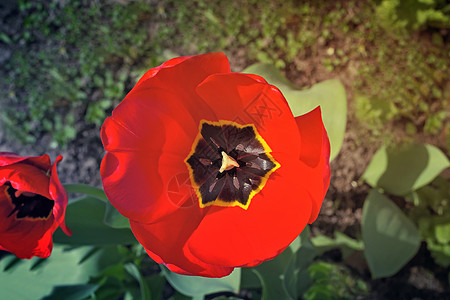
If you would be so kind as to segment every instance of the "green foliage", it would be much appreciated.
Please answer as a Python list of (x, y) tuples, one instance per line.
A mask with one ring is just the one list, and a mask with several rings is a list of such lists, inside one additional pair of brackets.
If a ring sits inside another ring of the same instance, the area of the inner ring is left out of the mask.
[[(388, 199), (377, 192), (372, 191), (364, 204), (362, 231), (366, 249), (365, 253), (374, 276), (387, 276), (393, 274), (414, 255), (410, 251), (398, 255), (407, 260), (396, 259), (397, 264), (385, 261), (388, 256), (383, 254), (382, 250), (374, 246), (378, 244), (384, 247), (390, 243), (399, 243), (384, 249), (401, 249), (401, 244), (398, 240), (403, 240), (403, 247), (412, 250), (410, 246), (404, 243), (406, 241), (412, 242), (417, 230), (420, 234), (421, 239), (426, 241), (429, 249), (436, 262), (446, 267), (450, 264), (450, 242), (446, 237), (450, 228), (450, 212), (449, 208), (450, 194), (450, 186), (448, 181), (438, 176), (444, 169), (449, 167), (450, 163), (446, 156), (435, 146), (420, 144), (412, 144), (397, 148), (388, 148), (384, 145), (376, 152), (364, 173), (361, 177), (374, 188), (381, 188), (392, 195), (406, 196), (408, 201), (415, 206), (407, 211), (408, 218)], [(397, 240), (385, 233), (387, 229), (378, 229), (384, 223), (393, 227), (399, 235), (404, 232), (402, 239), (398, 235)], [(385, 264), (394, 269), (383, 269)], [(412, 220), (418, 225), (418, 229), (413, 225)], [(370, 232), (370, 238), (374, 241), (368, 241)], [(410, 256), (403, 254), (408, 252)], [(393, 257), (392, 252), (389, 256)]]
[(388, 148), (384, 145), (376, 152), (362, 176), (365, 181), (373, 187), (379, 187), (392, 194), (397, 195), (405, 195), (429, 183), (441, 172), (445, 169), (450, 166), (450, 163), (446, 156), (437, 148), (431, 145), (417, 144), (412, 144), (397, 148)]
[(422, 239), (426, 241), (428, 248), (436, 262), (444, 267), (450, 266), (450, 214), (450, 181), (438, 176), (430, 185), (425, 186), (410, 195), (409, 200), (415, 205), (411, 210), (409, 215), (418, 225)]
[(398, 30), (411, 29), (415, 30), (427, 26), (442, 28), (450, 28), (450, 4), (444, 0), (383, 0), (377, 7), (376, 11), (384, 26), (388, 29), (394, 28)]
[(375, 190), (372, 190), (364, 203), (362, 219), (362, 236), (365, 247), (364, 253), (366, 258), (373, 278), (387, 277), (391, 276), (397, 272), (415, 255), (419, 248), (420, 242), (419, 232), (414, 223), (390, 200)]
[(362, 241), (353, 239), (342, 233), (336, 230), (334, 234), (334, 239), (323, 235), (317, 235), (312, 238), (312, 243), (320, 253), (322, 253), (332, 249), (336, 248), (340, 250), (344, 259), (348, 257), (353, 253), (364, 249), (364, 245)]
[[(9, 76), (5, 79), (10, 91), (6, 100), (8, 104), (2, 112), (2, 118), (12, 136), (26, 142), (43, 133), (50, 133), (53, 138), (54, 146), (62, 146), (75, 138), (77, 133), (75, 123), (84, 118), (86, 122), (101, 125), (106, 115), (124, 97), (130, 77), (129, 68), (138, 62), (143, 64), (147, 69), (162, 61), (160, 57), (168, 32), (166, 28), (151, 34), (143, 24), (151, 21), (153, 7), (143, 2), (130, 2), (125, 5), (117, 3), (101, 3), (72, 1), (59, 5), (53, 2), (21, 0), (19, 7), (24, 27), (13, 36), (8, 38), (17, 50), (4, 66)], [(161, 17), (155, 13), (155, 18)]]
[(241, 276), (241, 269), (237, 268), (228, 276), (221, 278), (209, 278), (194, 276), (180, 275), (172, 272), (163, 266), (162, 269), (163, 273), (170, 284), (179, 292), (185, 295), (199, 298), (211, 293), (227, 291), (234, 292), (238, 292), (240, 288)]
[(336, 265), (336, 264), (319, 261), (309, 266), (308, 271), (313, 283), (312, 285), (304, 295), (303, 299), (310, 300), (353, 299), (358, 296), (368, 296), (368, 288), (365, 282), (359, 279), (354, 278), (349, 270), (343, 266)]
[[(65, 286), (75, 284), (84, 284), (88, 282), (90, 276), (99, 274), (102, 267), (98, 263), (105, 252), (99, 252), (95, 253), (89, 257), (85, 257), (92, 249), (92, 247), (82, 247), (72, 250), (59, 246), (55, 246), (52, 252), (52, 255), (37, 267), (33, 267), (41, 260), (37, 258), (29, 260), (21, 260), (13, 267), (6, 271), (5, 268), (14, 257), (13, 255), (0, 259), (0, 269), (3, 275), (0, 284), (0, 289), (4, 298), (8, 299), (39, 299), (51, 293), (54, 286)], [(23, 288), (25, 281), (27, 289)], [(81, 259), (85, 261), (80, 265)], [(58, 291), (54, 290), (53, 294)]]
[(125, 245), (137, 243), (130, 229), (115, 229), (105, 225), (103, 221), (105, 213), (105, 203), (95, 198), (88, 196), (70, 202), (67, 208), (65, 219), (66, 224), (72, 231), (72, 236), (68, 237), (60, 230), (56, 231), (53, 237), (54, 241), (59, 243), (73, 245)]

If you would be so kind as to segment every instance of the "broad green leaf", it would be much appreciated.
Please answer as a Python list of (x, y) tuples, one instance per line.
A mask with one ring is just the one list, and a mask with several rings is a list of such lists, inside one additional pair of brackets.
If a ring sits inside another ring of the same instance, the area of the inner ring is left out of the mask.
[(369, 164), (362, 177), (367, 183), (373, 187), (379, 187), (392, 194), (397, 195), (405, 195), (429, 183), (446, 168), (450, 166), (450, 163), (446, 156), (437, 148), (431, 145), (425, 144), (414, 144), (393, 149), (382, 146), (375, 154)]
[(365, 247), (364, 253), (366, 258), (373, 278), (387, 277), (396, 273), (415, 255), (419, 248), (420, 242), (420, 237), (417, 228), (395, 204), (376, 190), (372, 190), (366, 199), (363, 206), (362, 223), (362, 235)]
[(150, 291), (144, 278), (136, 266), (132, 263), (128, 263), (124, 266), (128, 273), (134, 277), (138, 282), (140, 287), (140, 299), (145, 300), (150, 300), (152, 299)]
[(288, 269), (290, 263), (292, 258), (293, 254), (292, 250), (288, 246), (282, 253), (272, 260), (266, 261), (251, 269), (259, 278), (261, 282), (262, 286), (262, 300), (281, 299), (293, 299), (293, 298), (286, 289), (284, 282), (285, 278), (285, 274)]
[(205, 295), (218, 292), (223, 292), (227, 291), (232, 292), (238, 292), (240, 288), (241, 274), (241, 269), (237, 268), (228, 276), (221, 278), (207, 278), (203, 277), (182, 275), (172, 272), (165, 267), (161, 266), (164, 275), (171, 285), (173, 287), (182, 294), (193, 297), (202, 297)]
[(337, 79), (327, 80), (319, 83), (306, 90), (301, 90), (297, 88), (286, 79), (273, 65), (259, 63), (251, 66), (242, 71), (245, 73), (256, 74), (261, 76), (266, 79), (269, 83), (278, 87), (285, 97), (294, 116), (296, 117), (307, 113), (320, 105), (322, 113), (322, 118), (330, 140), (331, 148), (330, 160), (333, 160), (339, 152), (342, 146), (346, 126), (347, 114), (347, 101), (345, 89), (341, 82)]
[(130, 229), (130, 227), (129, 220), (118, 212), (116, 208), (108, 201), (106, 204), (106, 211), (104, 217), (104, 223), (110, 227), (119, 229), (122, 228), (126, 228)]
[(261, 288), (261, 281), (260, 281), (258, 276), (252, 271), (252, 268), (242, 268), (241, 271), (241, 279), (240, 288), (243, 289), (252, 289)]
[(78, 201), (68, 204), (66, 211), (66, 224), (72, 231), (72, 236), (66, 236), (59, 228), (53, 236), (54, 242), (63, 244), (78, 245), (123, 245), (136, 243), (136, 240), (130, 229), (115, 229), (108, 226), (103, 223), (105, 211), (105, 203), (95, 198), (88, 196)]
[(158, 273), (144, 278), (150, 290), (152, 299), (163, 299), (163, 292), (165, 289), (165, 281), (166, 283), (165, 277), (160, 273)]
[(41, 266), (37, 269), (31, 270), (32, 266), (39, 259), (35, 257), (29, 260), (23, 260), (7, 271), (4, 270), (8, 263), (9, 258), (4, 258), (0, 260), (0, 270), (2, 274), (0, 282), (0, 298), (5, 299), (39, 299), (51, 293), (54, 286), (80, 284), (85, 284), (91, 276), (95, 276), (99, 274), (101, 268), (99, 264), (99, 260), (102, 254), (101, 252), (92, 255), (81, 263), (80, 262), (87, 253), (91, 251), (92, 247), (82, 247), (67, 251), (61, 246), (55, 245), (50, 257), (46, 259), (46, 263)]
[(58, 286), (54, 287), (52, 293), (44, 298), (42, 300), (58, 300), (62, 299), (67, 300), (82, 300), (87, 298), (91, 295), (97, 290), (99, 286), (95, 284), (79, 284), (75, 285), (68, 285)]
[(84, 184), (65, 184), (63, 185), (67, 193), (75, 193), (88, 195), (104, 201), (108, 201), (108, 200), (105, 193), (102, 189), (88, 185)]
[(298, 238), (294, 240), (289, 247), (294, 252), (285, 271), (282, 283), (286, 291), (292, 299), (296, 299), (301, 295), (309, 288), (311, 281), (307, 271), (309, 266), (318, 254), (315, 246), (311, 243), (309, 226), (306, 226)]

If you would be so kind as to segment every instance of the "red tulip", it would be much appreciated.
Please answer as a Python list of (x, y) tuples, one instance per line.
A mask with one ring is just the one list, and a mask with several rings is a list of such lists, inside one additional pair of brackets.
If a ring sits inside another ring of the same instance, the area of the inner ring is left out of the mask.
[(281, 92), (259, 76), (230, 72), (229, 62), (222, 52), (201, 55), (175, 58), (146, 73), (102, 126), (102, 142), (107, 153), (102, 161), (101, 172), (105, 192), (113, 205), (129, 219), (133, 233), (149, 254), (156, 262), (165, 264), (170, 270), (182, 274), (212, 277), (221, 277), (230, 274), (234, 267), (255, 266), (278, 255), (296, 238), (306, 225), (316, 219), (329, 184), (329, 141), (323, 125), (319, 108), (303, 116), (294, 118)]
[(12, 153), (0, 152), (0, 250), (5, 250), (13, 253), (19, 258), (30, 258), (34, 256), (45, 258), (51, 254), (53, 244), (52, 237), (55, 230), (60, 226), (66, 234), (71, 235), (70, 230), (65, 226), (64, 217), (68, 199), (65, 191), (58, 178), (57, 171), (57, 163), (63, 159), (59, 155), (52, 166), (48, 155), (43, 155), (39, 157), (22, 157)]

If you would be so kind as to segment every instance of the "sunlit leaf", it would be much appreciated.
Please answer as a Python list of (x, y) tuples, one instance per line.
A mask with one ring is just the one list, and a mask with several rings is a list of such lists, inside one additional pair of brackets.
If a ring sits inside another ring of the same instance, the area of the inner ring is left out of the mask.
[(0, 298), (5, 299), (39, 299), (47, 295), (51, 294), (54, 286), (81, 284), (86, 284), (90, 277), (98, 275), (101, 268), (99, 261), (102, 254), (101, 251), (87, 259), (81, 264), (80, 261), (92, 247), (82, 247), (69, 251), (65, 251), (63, 247), (55, 245), (51, 255), (41, 267), (31, 271), (31, 268), (38, 259), (36, 257), (29, 260), (23, 260), (18, 264), (6, 271), (3, 269), (9, 264), (8, 259), (4, 259), (0, 260), (0, 270), (2, 274), (0, 282)]
[(162, 267), (162, 271), (171, 285), (173, 287), (182, 294), (193, 297), (201, 297), (208, 294), (219, 292), (238, 292), (240, 288), (241, 274), (241, 269), (237, 268), (228, 276), (221, 278), (210, 278), (195, 276), (182, 275), (172, 272), (165, 267)]
[(66, 224), (72, 231), (72, 236), (66, 236), (59, 228), (55, 233), (53, 237), (54, 242), (58, 243), (74, 245), (123, 245), (137, 243), (130, 229), (115, 229), (105, 225), (103, 221), (105, 212), (105, 203), (98, 199), (88, 196), (67, 206), (66, 213)]
[(392, 275), (399, 271), (418, 251), (420, 243), (420, 238), (419, 233), (416, 227), (400, 209), (390, 200), (375, 190), (372, 189), (364, 203), (362, 218), (362, 235), (365, 247), (364, 253), (366, 258), (373, 278), (387, 277)]
[(450, 220), (448, 217), (446, 223), (443, 222), (435, 224), (435, 236), (437, 241), (442, 244), (450, 244)]
[(450, 166), (450, 163), (446, 156), (437, 148), (431, 145), (423, 144), (414, 144), (403, 147), (393, 149), (383, 146), (376, 152), (364, 173), (362, 177), (367, 183), (373, 187), (379, 187), (392, 194), (397, 195), (405, 195), (429, 183), (446, 168)]
[(294, 116), (302, 115), (309, 112), (320, 105), (322, 112), (322, 118), (330, 140), (331, 150), (330, 160), (334, 159), (339, 152), (342, 146), (346, 126), (347, 114), (347, 101), (345, 89), (341, 82), (336, 79), (323, 81), (306, 90), (301, 90), (297, 88), (292, 84), (282, 75), (280, 71), (270, 64), (257, 63), (243, 70), (244, 73), (256, 74), (262, 76), (270, 83), (278, 87), (285, 97), (289, 105)]
[(62, 299), (67, 300), (81, 300), (85, 299), (91, 295), (97, 290), (99, 286), (95, 284), (80, 284), (76, 285), (68, 285), (58, 286), (54, 287), (51, 294), (43, 298), (43, 300), (58, 300)]

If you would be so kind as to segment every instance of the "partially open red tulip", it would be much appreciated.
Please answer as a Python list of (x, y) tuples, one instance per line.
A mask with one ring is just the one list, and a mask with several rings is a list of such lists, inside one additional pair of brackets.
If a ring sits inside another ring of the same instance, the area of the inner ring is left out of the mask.
[(105, 192), (113, 205), (129, 219), (134, 234), (152, 258), (176, 273), (212, 277), (221, 277), (230, 274), (235, 267), (255, 266), (278, 255), (297, 237), (307, 224), (316, 219), (329, 184), (329, 141), (322, 122), (320, 107), (301, 117), (294, 118), (281, 92), (259, 76), (231, 72), (227, 58), (222, 52), (202, 55), (176, 58), (148, 71), (102, 126), (102, 142), (107, 153), (102, 161), (101, 172)]
[(22, 157), (12, 153), (0, 152), (0, 250), (5, 250), (13, 253), (20, 258), (29, 258), (36, 256), (44, 258), (50, 256), (52, 249), (52, 235), (59, 226), (66, 234), (71, 235), (70, 230), (65, 226), (64, 219), (67, 202), (67, 195), (58, 178), (57, 171), (57, 163), (62, 160), (62, 155), (58, 157), (52, 166), (48, 155), (43, 155), (39, 157)]

